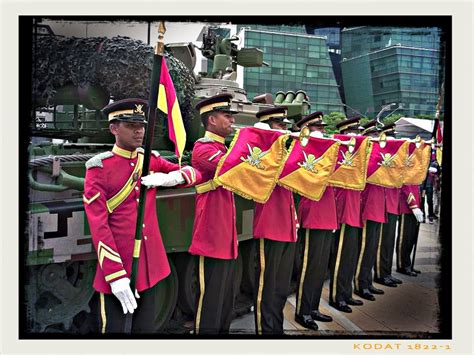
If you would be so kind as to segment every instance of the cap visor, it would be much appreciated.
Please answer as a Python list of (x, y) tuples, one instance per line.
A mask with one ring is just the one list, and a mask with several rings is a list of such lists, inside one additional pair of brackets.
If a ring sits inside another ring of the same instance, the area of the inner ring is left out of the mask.
[(140, 123), (147, 124), (147, 121), (142, 119), (132, 118), (131, 117), (127, 118), (121, 117), (123, 118), (115, 118), (109, 121), (111, 122), (115, 121), (126, 122)]

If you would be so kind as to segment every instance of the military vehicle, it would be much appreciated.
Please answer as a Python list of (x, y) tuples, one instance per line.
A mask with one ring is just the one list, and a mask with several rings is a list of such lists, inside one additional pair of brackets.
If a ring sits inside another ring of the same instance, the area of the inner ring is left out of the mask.
[[(38, 35), (35, 29), (33, 56), (33, 119), (31, 123), (31, 143), (29, 147), (28, 178), (29, 182), (28, 229), (25, 235), (25, 275), (24, 298), (28, 333), (61, 332), (84, 334), (95, 331), (89, 316), (94, 309), (92, 282), (96, 265), (96, 256), (83, 206), (82, 197), (86, 161), (97, 153), (111, 149), (114, 137), (109, 133), (107, 119), (101, 116), (100, 110), (112, 100), (130, 97), (148, 98), (149, 80), (151, 73), (153, 48), (143, 42), (125, 37), (70, 38), (52, 35)], [(288, 106), (290, 117), (297, 121), (309, 108), (305, 92), (278, 92), (274, 101), (271, 94), (260, 95), (250, 102), (245, 90), (236, 83), (236, 65), (259, 67), (264, 65), (262, 51), (256, 48), (238, 48), (234, 43), (237, 37), (225, 38), (218, 35), (215, 28), (204, 29), (202, 52), (213, 64), (208, 73), (193, 74), (196, 59), (195, 46), (191, 43), (167, 44), (165, 55), (175, 86), (187, 134), (187, 142), (184, 163), (189, 163), (193, 142), (203, 136), (204, 131), (198, 114), (193, 108), (198, 99), (229, 91), (235, 96), (232, 103), (239, 112), (236, 116), (236, 124), (241, 126), (250, 125), (256, 121), (255, 114), (263, 107), (282, 104)], [(160, 283), (161, 300), (160, 325), (164, 332), (180, 329), (187, 331), (183, 324), (191, 320), (197, 281), (193, 258), (187, 251), (191, 241), (194, 212), (195, 188), (179, 189), (168, 188), (159, 190), (156, 202), (160, 229), (172, 269), (171, 275)], [(239, 243), (238, 271), (235, 281), (240, 292), (236, 297), (252, 294), (254, 263), (251, 240), (252, 236), (253, 202), (236, 196), (237, 224)], [(158, 149), (163, 157), (175, 162), (174, 147), (168, 139), (165, 115), (159, 114), (155, 130), (154, 149)], [(250, 302), (244, 303), (244, 307), (234, 309), (238, 313), (249, 309)]]

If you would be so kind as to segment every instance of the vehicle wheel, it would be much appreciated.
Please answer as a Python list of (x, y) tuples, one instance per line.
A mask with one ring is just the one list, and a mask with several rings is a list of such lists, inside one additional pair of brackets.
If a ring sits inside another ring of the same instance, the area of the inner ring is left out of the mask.
[(90, 309), (88, 304), (93, 295), (94, 291), (92, 287), (96, 262), (95, 261), (70, 261), (62, 263), (54, 263), (29, 267), (27, 282), (25, 287), (26, 314), (28, 331), (33, 333), (50, 332), (71, 332), (73, 321), (76, 316), (82, 312), (90, 313)]

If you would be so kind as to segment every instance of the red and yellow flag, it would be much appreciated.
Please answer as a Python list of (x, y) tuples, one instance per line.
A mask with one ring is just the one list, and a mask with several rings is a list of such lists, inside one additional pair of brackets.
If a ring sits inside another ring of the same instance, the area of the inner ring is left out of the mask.
[(261, 203), (265, 203), (270, 196), (275, 186), (287, 155), (285, 148), (285, 143), (289, 135), (275, 131), (249, 127), (238, 130), (230, 146), (228, 151), (220, 161), (216, 170), (215, 179), (217, 183), (243, 197)]
[(439, 122), (438, 123), (438, 124), (436, 132), (436, 159), (439, 165), (440, 167), (442, 163), (442, 146), (443, 138), (441, 128)]
[(308, 198), (316, 201), (320, 200), (327, 186), (329, 177), (334, 171), (339, 145), (340, 143), (332, 139), (309, 137), (309, 141), (305, 147), (302, 146), (299, 140), (295, 140), (292, 144), (288, 158), (282, 171), (279, 178), (279, 185)]
[(392, 187), (400, 188), (403, 184), (403, 178), (408, 149), (409, 142), (402, 140), (387, 140), (382, 147), (379, 141), (373, 141), (372, 144), (373, 145), (367, 169), (367, 183), (387, 187)]
[(178, 158), (179, 164), (181, 167), (181, 162), (182, 154), (184, 150), (186, 141), (186, 134), (178, 101), (176, 96), (176, 92), (170, 75), (166, 63), (165, 57), (162, 57), (162, 63), (161, 74), (160, 78), (157, 108), (168, 116), (168, 123), (169, 137), (175, 146), (175, 153)]
[(417, 147), (415, 142), (409, 142), (407, 154), (405, 161), (405, 169), (404, 173), (403, 180), (404, 185), (418, 185), (422, 184), (426, 177), (426, 176), (430, 162), (431, 152), (431, 146), (420, 140), (419, 147)]
[(364, 190), (366, 182), (368, 159), (369, 159), (372, 147), (368, 137), (362, 136), (352, 136), (340, 134), (337, 134), (333, 137), (347, 144), (340, 144), (337, 157), (337, 161), (334, 173), (330, 177), (329, 184), (333, 186), (360, 191)]

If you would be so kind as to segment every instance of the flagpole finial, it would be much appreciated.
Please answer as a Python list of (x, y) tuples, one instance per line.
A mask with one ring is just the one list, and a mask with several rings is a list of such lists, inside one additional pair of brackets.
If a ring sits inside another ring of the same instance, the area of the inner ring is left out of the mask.
[(164, 52), (164, 33), (166, 32), (166, 28), (164, 22), (165, 21), (160, 21), (158, 27), (158, 38), (157, 43), (155, 49), (155, 53), (156, 55), (160, 55), (162, 56)]

